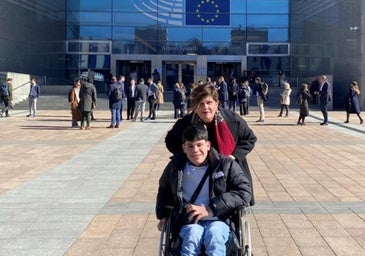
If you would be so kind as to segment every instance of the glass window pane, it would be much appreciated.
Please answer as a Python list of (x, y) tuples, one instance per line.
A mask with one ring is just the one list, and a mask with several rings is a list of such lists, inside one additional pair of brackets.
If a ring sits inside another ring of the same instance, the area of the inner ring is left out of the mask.
[(238, 0), (231, 0), (231, 14), (234, 13), (246, 13), (246, 1)]
[(247, 15), (247, 26), (250, 27), (288, 27), (289, 25), (289, 16), (287, 15), (273, 14), (270, 15), (266, 14), (256, 14), (254, 15)]
[(189, 28), (173, 27), (169, 27), (167, 28), (168, 40), (171, 41), (188, 41), (193, 39), (202, 40), (202, 30), (203, 29), (194, 27), (195, 28)]
[(144, 26), (155, 25), (156, 23), (155, 19), (157, 18), (156, 13), (148, 13), (148, 14), (150, 18), (146, 18), (146, 16), (140, 13), (127, 13), (117, 12), (115, 13), (114, 14), (114, 23), (115, 25), (119, 25), (138, 26)]
[(231, 14), (231, 27), (246, 27), (247, 23), (247, 16), (244, 14)]
[(111, 0), (101, 0), (103, 1), (97, 0), (77, 0), (79, 1), (73, 0), (68, 0), (67, 3), (67, 9), (71, 10), (94, 11), (111, 11)]
[(132, 12), (137, 12), (137, 10), (135, 6), (134, 5), (133, 1), (129, 0), (113, 0), (113, 10), (115, 11)]
[(269, 44), (261, 43), (259, 44), (249, 44), (248, 53), (248, 54), (259, 55), (269, 55), (282, 54), (289, 55), (289, 45), (287, 44)]
[(109, 12), (80, 12), (79, 15), (79, 21), (80, 25), (111, 25), (111, 13)]
[(111, 40), (111, 29), (110, 27), (96, 26), (80, 26), (80, 39), (93, 40)]
[(229, 29), (213, 27), (205, 27), (202, 29), (203, 35), (203, 39), (204, 41), (215, 42), (226, 42), (231, 40), (231, 30)]
[(134, 41), (135, 39), (135, 27), (113, 27), (113, 40), (128, 41)]
[(289, 11), (289, 0), (259, 0), (261, 1), (253, 0), (247, 0), (247, 13), (288, 13)]

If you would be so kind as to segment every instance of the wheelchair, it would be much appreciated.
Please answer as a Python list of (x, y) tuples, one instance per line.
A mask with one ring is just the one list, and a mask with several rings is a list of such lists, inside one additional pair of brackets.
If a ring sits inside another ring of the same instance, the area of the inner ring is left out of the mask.
[[(252, 256), (251, 238), (250, 225), (247, 219), (247, 215), (250, 211), (250, 207), (238, 209), (233, 213), (229, 219), (230, 221), (230, 233), (229, 238), (226, 244), (227, 252), (226, 256)], [(174, 229), (173, 207), (168, 207), (170, 214), (162, 229), (160, 236), (159, 256), (175, 256), (179, 255), (179, 249), (177, 244), (181, 243), (181, 238), (178, 237), (178, 230), (177, 233)], [(205, 254), (200, 255), (204, 256)]]

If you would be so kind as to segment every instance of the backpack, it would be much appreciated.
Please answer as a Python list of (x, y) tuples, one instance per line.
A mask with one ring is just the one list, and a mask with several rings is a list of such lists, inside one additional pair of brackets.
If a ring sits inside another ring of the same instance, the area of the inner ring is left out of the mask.
[(114, 100), (118, 100), (118, 101), (122, 99), (121, 85), (120, 87), (120, 85), (116, 85), (113, 91), (113, 98)]
[(0, 96), (3, 97), (7, 97), (9, 95), (8, 88), (7, 84), (1, 84), (0, 89)]
[(264, 83), (260, 86), (262, 86), (262, 92), (265, 96), (268, 92), (268, 90), (269, 88), (267, 83)]

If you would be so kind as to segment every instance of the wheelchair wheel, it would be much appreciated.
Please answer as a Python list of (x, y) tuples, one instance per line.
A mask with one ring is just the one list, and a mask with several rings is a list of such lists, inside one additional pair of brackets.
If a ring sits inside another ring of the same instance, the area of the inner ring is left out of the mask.
[(250, 225), (248, 221), (246, 220), (244, 220), (242, 228), (242, 248), (243, 252), (242, 255), (245, 256), (252, 256), (251, 238)]
[(171, 218), (169, 218), (167, 222), (164, 223), (160, 236), (160, 239), (159, 254), (157, 255), (162, 256), (169, 256), (173, 255), (171, 253), (171, 227), (172, 223), (171, 222)]

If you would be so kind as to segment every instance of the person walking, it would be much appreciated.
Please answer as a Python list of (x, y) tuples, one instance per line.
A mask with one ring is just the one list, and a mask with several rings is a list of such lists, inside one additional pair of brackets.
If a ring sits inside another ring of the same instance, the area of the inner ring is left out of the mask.
[(308, 84), (304, 83), (301, 86), (301, 88), (297, 95), (297, 104), (298, 104), (300, 108), (299, 112), (299, 116), (298, 120), (297, 125), (305, 125), (305, 117), (309, 115), (309, 104), (308, 102), (311, 97), (311, 94), (308, 88)]
[(36, 83), (36, 79), (32, 77), (31, 81), (31, 85), (28, 100), (29, 98), (29, 115), (28, 113), (27, 117), (35, 117), (37, 109), (37, 100), (40, 94), (40, 86)]
[(78, 107), (79, 105), (80, 99), (79, 94), (81, 85), (81, 81), (80, 79), (76, 79), (74, 84), (72, 88), (70, 90), (70, 100), (72, 119), (72, 127), (74, 128), (79, 127), (78, 122), (82, 120), (82, 115)]
[(119, 128), (119, 127), (121, 120), (121, 109), (123, 97), (122, 89), (123, 89), (121, 84), (119, 83), (118, 82), (116, 77), (112, 77), (112, 83), (109, 87), (109, 90), (107, 94), (109, 101), (109, 108), (111, 112), (111, 120), (110, 124), (107, 128)]
[(279, 114), (278, 117), (282, 117), (283, 112), (284, 108), (286, 112), (285, 117), (288, 117), (289, 113), (290, 97), (292, 90), (290, 87), (290, 84), (286, 82), (284, 82), (283, 85), (284, 89), (280, 96), (281, 109)]
[(9, 108), (10, 107), (12, 107), (12, 78), (7, 78), (6, 83), (0, 85), (0, 98), (4, 105), (4, 109), (0, 112), (1, 117), (5, 114), (6, 117), (10, 117), (9, 112), (8, 114)]
[(148, 94), (148, 86), (144, 83), (144, 79), (142, 78), (140, 78), (140, 82), (139, 83), (136, 87), (136, 93), (135, 110), (134, 117), (132, 120), (134, 123), (136, 120), (139, 112), (141, 112), (140, 119), (141, 122), (144, 122), (144, 119), (145, 107)]
[(355, 81), (353, 81), (350, 85), (349, 91), (345, 104), (346, 115), (346, 119), (345, 123), (349, 123), (349, 120), (350, 114), (356, 114), (358, 117), (360, 121), (360, 124), (363, 124), (363, 120), (361, 116), (360, 115), (360, 99), (359, 101), (360, 90), (357, 82)]
[(85, 130), (90, 130), (91, 117), (91, 113), (92, 111), (96, 106), (96, 91), (95, 86), (91, 83), (87, 81), (84, 81), (80, 89), (80, 97), (79, 108), (82, 113), (82, 118), (81, 125), (80, 129)]

